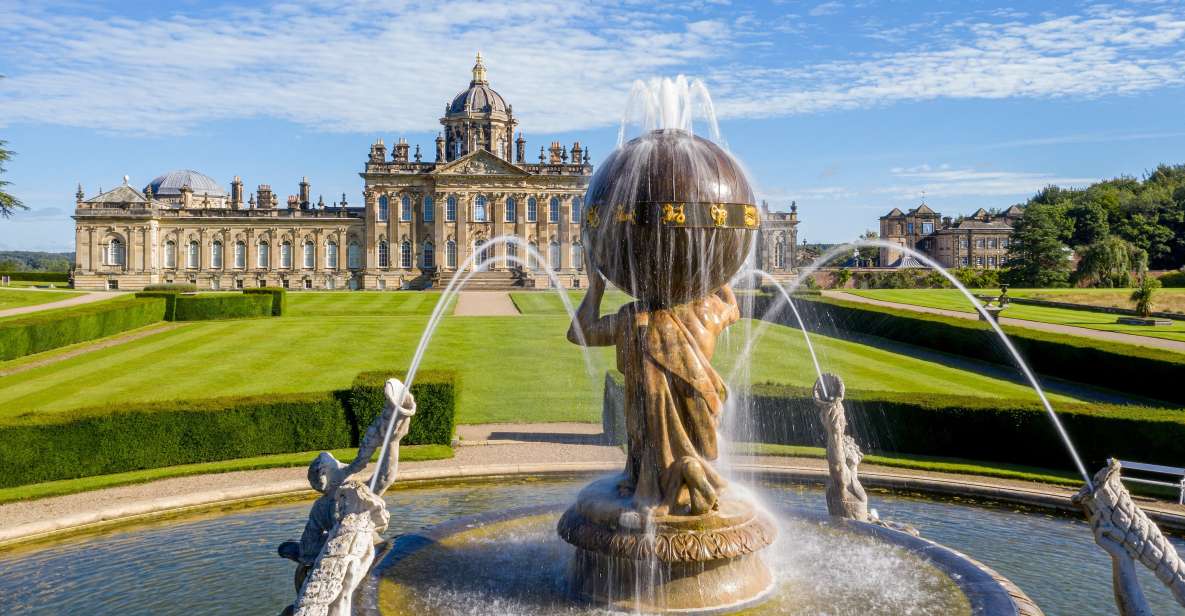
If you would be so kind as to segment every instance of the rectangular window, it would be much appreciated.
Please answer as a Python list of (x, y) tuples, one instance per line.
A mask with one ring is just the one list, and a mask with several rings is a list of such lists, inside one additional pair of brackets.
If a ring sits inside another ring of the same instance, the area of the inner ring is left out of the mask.
[(967, 266), (969, 263), (969, 258), (965, 256), (963, 256), (960, 261), (962, 266)]
[(220, 290), (220, 279), (216, 277), (213, 277), (210, 284), (212, 290)]
[(991, 267), (995, 267), (996, 265), (996, 257), (993, 256), (989, 256), (987, 260), (988, 266)]
[(983, 258), (984, 257), (980, 256), (975, 258), (975, 264), (978, 268), (983, 266)]
[(537, 201), (534, 197), (528, 198), (527, 204), (526, 221), (533, 223), (537, 221)]
[(449, 196), (446, 201), (446, 222), (452, 222), (456, 221), (457, 207), (456, 198), (453, 196)]
[(922, 222), (922, 233), (927, 235), (933, 233), (934, 229), (934, 222)]
[(432, 222), (434, 219), (434, 202), (433, 198), (429, 196), (425, 196), (423, 201), (422, 218), (423, 222)]
[(402, 222), (410, 222), (412, 219), (412, 206), (411, 199), (405, 196), (401, 202), (400, 218)]
[(306, 280), (303, 280), (303, 288), (307, 290), (313, 289), (312, 288), (312, 281), (308, 279), (304, 279)]
[(985, 242), (984, 244), (984, 239), (980, 238), (975, 239), (975, 244), (976, 248), (984, 248)]
[(915, 230), (914, 222), (913, 224), (912, 222), (907, 224), (907, 233), (912, 235), (914, 232), (914, 228)]
[(118, 290), (118, 280), (112, 279), (107, 281), (107, 290)]
[(960, 248), (966, 249), (968, 246), (968, 242), (967, 238), (960, 238), (959, 243)]
[(994, 238), (989, 238), (988, 241), (988, 248), (994, 249), (997, 248), (997, 240)]
[(282, 283), (283, 288), (288, 289), (290, 288), (288, 279), (284, 279), (283, 278)]
[(236, 279), (234, 284), (236, 289), (240, 289), (240, 290), (244, 288), (244, 281), (241, 279)]

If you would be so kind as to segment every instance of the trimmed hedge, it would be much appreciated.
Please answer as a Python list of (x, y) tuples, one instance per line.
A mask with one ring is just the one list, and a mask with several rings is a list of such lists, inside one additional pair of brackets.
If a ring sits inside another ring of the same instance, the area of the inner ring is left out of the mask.
[[(1185, 381), (1185, 355), (1165, 350), (1010, 326), (1002, 327), (1029, 366), (1037, 373), (1185, 405), (1185, 389), (1179, 385)], [(829, 335), (862, 334), (875, 336), (985, 361), (1013, 366), (1013, 360), (988, 324), (980, 321), (917, 312), (828, 298), (802, 297), (797, 305), (806, 322), (834, 326)], [(789, 309), (783, 309), (770, 316), (773, 321), (792, 327), (798, 326)], [(767, 304), (755, 307), (755, 315), (765, 314)]]
[[(846, 393), (845, 406), (852, 435), (866, 452), (928, 455), (1076, 470), (1045, 409), (1037, 401), (851, 390)], [(1185, 441), (1185, 411), (1144, 407), (1084, 403), (1055, 405), (1055, 409), (1089, 472), (1097, 469), (1110, 457), (1181, 466), (1181, 443)], [(736, 408), (748, 409), (749, 416), (742, 421), (727, 420), (726, 424), (735, 427), (729, 437), (737, 441), (814, 446), (824, 446), (824, 432), (808, 388), (761, 383), (749, 390), (747, 403)], [(620, 412), (621, 382), (619, 373), (606, 380), (606, 412)]]
[(272, 299), (272, 316), (282, 316), (287, 310), (287, 294), (285, 289), (277, 287), (259, 287), (255, 288), (244, 289), (243, 293), (248, 295), (259, 294), (264, 294), (269, 295)]
[(270, 317), (273, 311), (274, 298), (257, 294), (211, 294), (207, 295), (176, 295), (175, 304), (174, 320), (183, 321)]
[(136, 298), (162, 298), (165, 304), (163, 316), (163, 320), (170, 321), (175, 321), (176, 302), (179, 295), (179, 291), (169, 290), (155, 290), (151, 291), (142, 291), (135, 294)]
[(30, 316), (0, 321), (0, 360), (6, 360), (107, 336), (152, 324), (164, 320), (166, 300), (156, 297), (146, 297), (127, 300), (115, 300), (32, 314)]
[(0, 462), (6, 470), (0, 477), (2, 487), (160, 467), (271, 454), (349, 447), (351, 431), (341, 401), (329, 392), (281, 396), (275, 395), (195, 401), (175, 401), (93, 409), (46, 417), (44, 422), (0, 426)]
[(176, 293), (189, 293), (196, 292), (197, 288), (195, 284), (189, 283), (159, 283), (157, 284), (150, 284), (143, 287), (142, 291), (168, 291)]
[[(458, 379), (455, 373), (442, 371), (422, 371), (417, 373), (411, 391), (417, 402), (417, 412), (411, 423), (409, 432), (402, 442), (409, 445), (435, 444), (448, 445), (452, 443), (456, 421), (456, 401), (458, 397)], [(373, 420), (381, 413), (385, 400), (383, 389), (386, 380), (390, 378), (404, 379), (406, 373), (402, 371), (373, 371), (361, 373), (356, 377), (350, 390), (348, 407), (354, 432), (352, 436), (352, 444), (356, 447), (361, 435)]]
[(64, 283), (69, 283), (69, 272), (38, 272), (16, 271), (0, 271), (0, 277), (5, 276), (9, 276), (10, 280), (17, 281)]

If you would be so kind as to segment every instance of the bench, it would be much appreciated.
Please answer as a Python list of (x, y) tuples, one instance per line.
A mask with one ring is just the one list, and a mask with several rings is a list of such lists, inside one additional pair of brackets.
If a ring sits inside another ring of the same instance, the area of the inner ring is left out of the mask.
[(1119, 463), (1122, 469), (1128, 469), (1136, 471), (1173, 477), (1176, 481), (1168, 481), (1124, 476), (1120, 477), (1126, 481), (1177, 488), (1179, 492), (1179, 504), (1185, 504), (1185, 468), (1167, 466), (1120, 460)]

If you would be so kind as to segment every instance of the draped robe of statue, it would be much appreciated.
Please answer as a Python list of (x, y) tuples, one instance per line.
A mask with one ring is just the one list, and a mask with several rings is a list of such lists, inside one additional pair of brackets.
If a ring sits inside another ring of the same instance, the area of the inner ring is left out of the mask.
[(718, 457), (717, 431), (726, 394), (725, 382), (710, 364), (720, 332), (739, 319), (739, 310), (731, 290), (726, 288), (703, 298), (668, 308), (645, 309), (637, 302), (622, 307), (616, 318), (617, 367), (625, 377), (625, 409), (628, 437), (628, 458), (622, 490), (633, 495), (636, 508), (658, 507), (660, 513), (686, 509), (688, 513), (701, 514), (715, 507), (718, 491), (725, 483), (710, 463)]

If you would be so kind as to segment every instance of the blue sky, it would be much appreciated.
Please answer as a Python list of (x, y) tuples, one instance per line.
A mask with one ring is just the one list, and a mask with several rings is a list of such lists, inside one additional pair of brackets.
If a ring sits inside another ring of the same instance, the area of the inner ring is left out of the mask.
[(761, 4), (721, 1), (546, 2), (511, 0), (405, 2), (294, 0), (280, 3), (142, 2), (85, 3), (0, 0), (0, 135), (17, 154), (5, 179), (32, 210), (0, 223), (0, 249), (73, 250), (71, 211), (77, 182), (91, 195), (116, 185), (126, 173), (137, 187), (173, 168), (195, 168), (226, 184), (239, 174), (249, 188), (267, 182), (282, 195), (294, 194), (301, 176), (309, 176), (314, 194), (360, 202), (360, 170), (372, 140), (405, 137), (430, 157), (443, 105), (468, 84), (474, 51), (483, 51), (491, 84), (513, 105), (531, 152), (554, 139), (585, 142), (597, 163), (613, 148), (633, 81), (683, 74), (703, 80), (712, 94), (724, 139), (749, 170), (759, 195), (778, 210), (798, 201), (804, 239), (834, 243), (858, 236), (890, 208), (915, 206), (923, 196), (939, 212), (955, 214), (1022, 201), (1045, 184), (1078, 185), (1121, 175), (1139, 176), (1161, 162), (1185, 163), (1185, 0), (1147, 0), (1125, 3), (1034, 2), (784, 1)]

